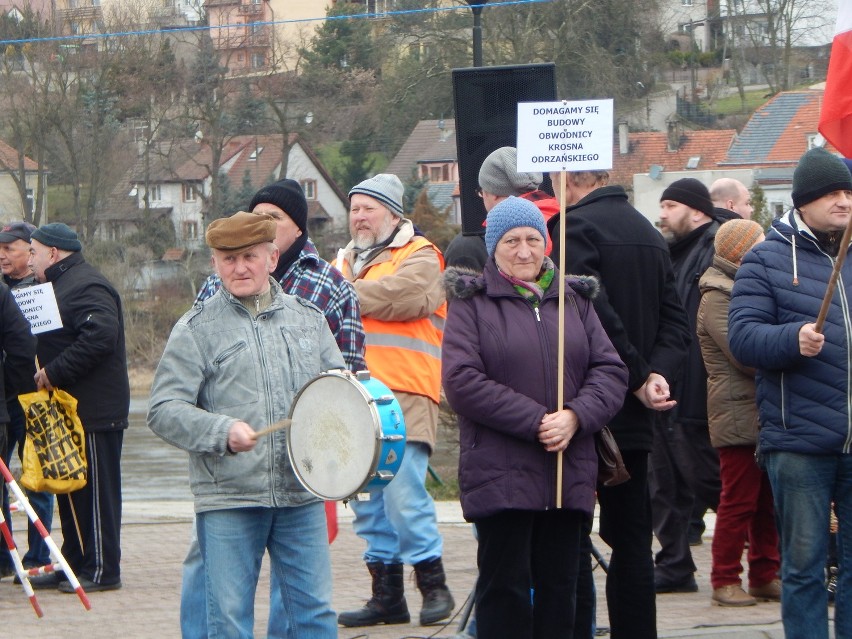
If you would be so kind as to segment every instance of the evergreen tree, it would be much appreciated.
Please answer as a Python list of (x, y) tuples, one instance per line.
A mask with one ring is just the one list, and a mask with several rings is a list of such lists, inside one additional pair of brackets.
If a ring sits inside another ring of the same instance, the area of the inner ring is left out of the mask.
[(764, 231), (768, 230), (775, 216), (769, 211), (765, 193), (761, 186), (755, 181), (750, 190), (751, 194), (751, 202), (753, 207), (752, 220), (758, 223), (763, 227)]
[(443, 252), (458, 231), (448, 223), (449, 211), (440, 212), (429, 200), (428, 189), (422, 188), (416, 198), (415, 203), (408, 216), (419, 230)]
[(347, 19), (343, 16), (364, 14), (364, 5), (345, 3), (335, 3), (327, 10), (327, 18), (317, 30), (310, 47), (302, 52), (306, 63), (305, 73), (309, 75), (319, 67), (352, 70), (361, 69), (368, 70), (380, 68), (375, 53), (375, 45), (372, 39), (370, 21), (361, 18)]

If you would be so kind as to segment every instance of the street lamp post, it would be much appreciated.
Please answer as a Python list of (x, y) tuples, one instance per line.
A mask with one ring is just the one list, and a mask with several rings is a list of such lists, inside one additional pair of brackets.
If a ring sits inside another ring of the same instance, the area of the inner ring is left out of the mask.
[(473, 66), (478, 67), (483, 66), (482, 55), (482, 39), (481, 16), (484, 6), (489, 0), (465, 0), (472, 10), (474, 19), (473, 26)]

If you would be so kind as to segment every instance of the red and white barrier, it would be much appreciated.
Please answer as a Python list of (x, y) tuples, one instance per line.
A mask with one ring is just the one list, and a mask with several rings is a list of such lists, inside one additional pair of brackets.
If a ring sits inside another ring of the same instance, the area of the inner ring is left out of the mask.
[(17, 499), (17, 509), (23, 507), (31, 521), (49, 548), (52, 556), (57, 563), (37, 568), (27, 570), (23, 566), (8, 525), (0, 511), (0, 530), (6, 540), (17, 574), (26, 593), (38, 617), (43, 616), (28, 577), (52, 572), (61, 569), (73, 587), (86, 610), (91, 610), (91, 605), (87, 596), (69, 565), (27, 499), (23, 491), (18, 485), (5, 463), (0, 458), (0, 471), (10, 491)]

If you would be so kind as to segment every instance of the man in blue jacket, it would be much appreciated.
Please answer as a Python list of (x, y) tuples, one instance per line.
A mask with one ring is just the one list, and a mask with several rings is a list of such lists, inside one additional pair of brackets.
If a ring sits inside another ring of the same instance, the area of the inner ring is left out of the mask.
[(773, 223), (765, 241), (747, 253), (736, 277), (729, 314), (729, 340), (733, 356), (744, 365), (757, 368), (757, 396), (761, 425), (758, 450), (772, 485), (781, 540), (782, 616), (786, 636), (825, 639), (829, 636), (824, 568), (829, 536), (829, 514), (832, 502), (839, 519), (839, 567), (835, 617), (835, 636), (839, 639), (852, 637), (852, 578), (848, 568), (852, 553), (852, 393), (850, 339), (852, 324), (849, 297), (852, 292), (852, 262), (846, 260), (833, 294), (824, 327), (818, 332), (815, 322), (837, 257), (849, 248), (840, 246), (841, 237), (852, 216), (852, 175), (841, 159), (819, 147), (804, 153), (793, 175), (793, 209)]

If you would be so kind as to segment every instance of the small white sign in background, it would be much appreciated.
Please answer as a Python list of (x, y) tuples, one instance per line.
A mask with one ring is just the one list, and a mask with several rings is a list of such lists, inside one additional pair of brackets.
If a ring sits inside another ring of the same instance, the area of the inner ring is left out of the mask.
[(49, 282), (41, 285), (11, 290), (26, 319), (30, 322), (32, 333), (37, 334), (61, 328), (62, 324), (52, 284)]
[(522, 172), (547, 172), (597, 170), (608, 170), (612, 168), (613, 122), (613, 99), (600, 100), (518, 103), (517, 140), (517, 171)]

